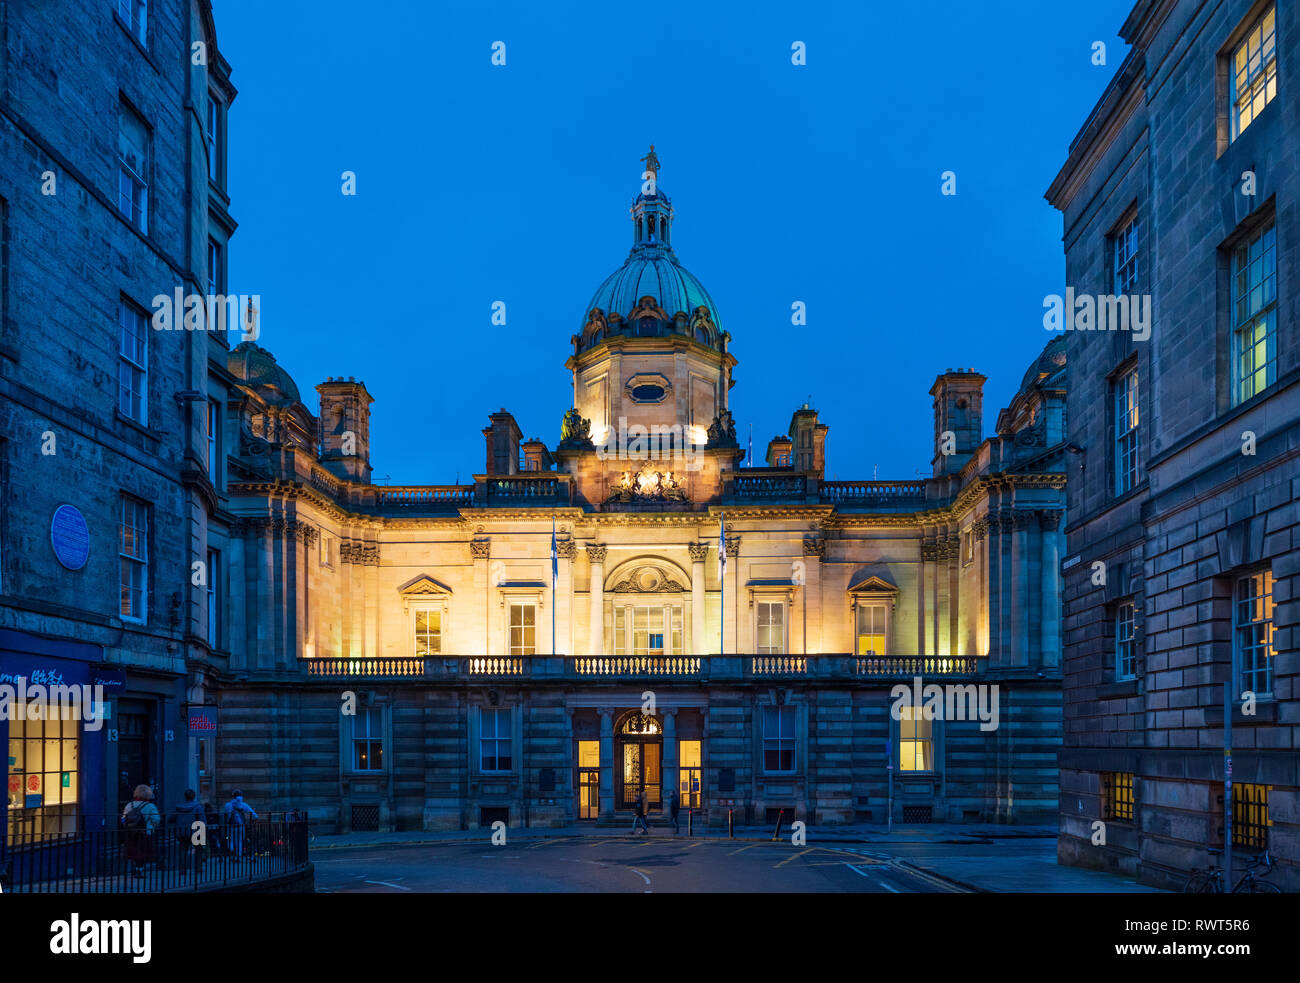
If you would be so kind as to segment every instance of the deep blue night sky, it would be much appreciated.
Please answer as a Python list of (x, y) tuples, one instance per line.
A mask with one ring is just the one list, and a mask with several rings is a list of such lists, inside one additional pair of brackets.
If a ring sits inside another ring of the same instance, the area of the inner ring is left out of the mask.
[[(573, 393), (565, 362), (593, 291), (625, 259), (632, 240), (628, 208), (640, 185), (640, 159), (652, 141), (663, 164), (659, 182), (675, 207), (674, 244), (679, 259), (711, 291), (739, 362), (731, 404), (743, 446), (752, 423), (756, 459), (808, 395), (829, 427), (827, 477), (902, 479), (930, 470), (932, 427), (929, 386), (945, 367), (972, 366), (986, 375), (985, 435), (1048, 337), (1042, 325), (1043, 297), (1064, 287), (1060, 216), (1041, 198), (1088, 113), (1128, 49), (1115, 35), (1133, 0), (1025, 0), (984, 4), (604, 3), (575, 4), (217, 0), (217, 38), (240, 92), (230, 116), (229, 186), (240, 227), (230, 246), (230, 291), (262, 295), (262, 343), (292, 374), (315, 412), (314, 385), (333, 374), (363, 378), (374, 397), (371, 458), (376, 477), (397, 484), (447, 484), (483, 470), (486, 416), (504, 405), (526, 433), (554, 444)], [(939, 194), (944, 170), (957, 172), (957, 196)], [(342, 196), (340, 174), (356, 171), (358, 195)], [(790, 325), (791, 303), (807, 303), (807, 326)], [(807, 66), (791, 66), (792, 42), (806, 42)], [(1107, 43), (1107, 66), (1091, 65), (1091, 44)], [(491, 326), (491, 306), (507, 303), (508, 325)], [(506, 67), (491, 65), (491, 45), (506, 42)]]

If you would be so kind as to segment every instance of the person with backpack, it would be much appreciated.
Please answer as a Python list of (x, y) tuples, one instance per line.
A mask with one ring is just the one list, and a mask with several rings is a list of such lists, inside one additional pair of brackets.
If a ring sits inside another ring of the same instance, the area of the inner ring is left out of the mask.
[(158, 808), (153, 802), (154, 795), (150, 785), (142, 784), (135, 788), (132, 801), (123, 809), (121, 824), (125, 831), (123, 850), (132, 877), (144, 877), (144, 867), (153, 859), (153, 832), (161, 819)]
[(245, 835), (245, 828), (247, 823), (258, 818), (258, 814), (244, 801), (240, 789), (233, 790), (231, 799), (223, 806), (223, 817), (227, 830), (230, 850), (236, 860), (242, 858)]
[(201, 852), (194, 843), (193, 838), (195, 822), (207, 823), (202, 804), (198, 801), (194, 789), (186, 789), (183, 802), (177, 804), (172, 811), (172, 823), (183, 860), (181, 874), (183, 878), (191, 866), (197, 874), (200, 867)]
[(646, 797), (643, 790), (636, 800), (635, 812), (632, 832), (635, 833), (639, 825), (647, 836), (649, 832), (646, 816)]

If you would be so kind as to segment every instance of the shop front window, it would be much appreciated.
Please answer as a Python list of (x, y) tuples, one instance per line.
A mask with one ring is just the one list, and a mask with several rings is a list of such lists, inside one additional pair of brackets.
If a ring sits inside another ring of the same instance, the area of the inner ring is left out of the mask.
[(49, 837), (76, 833), (79, 793), (80, 723), (75, 719), (18, 719), (8, 720), (7, 776), (8, 840), (11, 846)]

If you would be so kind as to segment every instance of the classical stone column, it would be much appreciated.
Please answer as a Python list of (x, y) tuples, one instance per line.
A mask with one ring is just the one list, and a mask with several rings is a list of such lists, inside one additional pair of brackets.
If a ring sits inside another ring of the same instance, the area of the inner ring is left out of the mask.
[(961, 589), (960, 580), (961, 544), (960, 531), (952, 529), (946, 544), (946, 562), (945, 566), (948, 590), (948, 612), (947, 631), (949, 642), (949, 652), (951, 656), (968, 655), (961, 629)]
[[(592, 544), (586, 547), (590, 569), (590, 601), (588, 647), (587, 655), (604, 655), (603, 618), (603, 590), (604, 566), (607, 550), (605, 546)], [(604, 780), (602, 776), (602, 803), (604, 795)]]
[(1013, 511), (1011, 515), (1014, 541), (1013, 552), (1014, 564), (1009, 585), (1012, 590), (1012, 604), (1014, 636), (1011, 640), (1014, 666), (1023, 667), (1029, 665), (1030, 633), (1029, 593), (1034, 586), (1032, 575), (1034, 564), (1031, 560), (1028, 539), (1028, 526), (1032, 515), (1022, 511)]
[(1005, 614), (1008, 598), (1004, 575), (1004, 557), (1007, 537), (1003, 514), (992, 505), (988, 518), (988, 533), (986, 595), (988, 610), (988, 651), (991, 666), (1000, 668), (1005, 665), (1004, 658), (1005, 652), (1004, 637), (1007, 621)]
[(613, 708), (602, 708), (598, 711), (600, 715), (600, 763), (599, 814), (600, 818), (612, 816), (614, 811), (614, 761)]
[(248, 651), (247, 584), (247, 574), (250, 568), (246, 561), (245, 542), (248, 526), (244, 521), (240, 520), (230, 524), (229, 559), (226, 572), (228, 589), (228, 606), (224, 644), (230, 652), (230, 669), (246, 668)]
[[(826, 540), (821, 535), (803, 540), (803, 582), (801, 586), (801, 620), (799, 631), (801, 639), (799, 650), (801, 654), (822, 653), (825, 627), (822, 620), (823, 616), (820, 593), (821, 583), (821, 565), (825, 552)], [(849, 626), (850, 651), (856, 651), (856, 624)]]
[(975, 539), (975, 561), (977, 565), (977, 591), (975, 599), (975, 608), (972, 620), (973, 628), (973, 638), (972, 653), (984, 656), (988, 655), (989, 605), (988, 578), (987, 533), (989, 525), (987, 517), (982, 517), (973, 524), (973, 532)]
[(309, 635), (307, 620), (307, 591), (309, 554), (306, 548), (312, 528), (297, 519), (291, 521), (287, 543), (292, 556), (292, 563), (288, 571), (288, 588), (292, 596), (292, 623), (289, 651), (282, 653), (279, 660), (282, 667), (288, 667), (304, 656)]
[(662, 807), (666, 812), (669, 805), (668, 794), (678, 789), (678, 751), (675, 724), (676, 708), (659, 710), (663, 720), (663, 759), (661, 763), (663, 792), (662, 799)]
[(363, 614), (365, 645), (365, 656), (377, 657), (382, 650), (381, 623), (378, 594), (380, 555), (380, 549), (378, 543), (366, 543), (362, 548), (361, 556), (353, 562), (361, 563), (363, 591), (361, 607)]
[(1060, 631), (1061, 609), (1059, 575), (1059, 527), (1064, 511), (1057, 509), (1045, 509), (1038, 512), (1042, 541), (1042, 576), (1039, 594), (1043, 599), (1043, 608), (1040, 621), (1041, 665), (1045, 668), (1059, 668), (1061, 654)]
[(929, 654), (927, 640), (933, 636), (933, 632), (927, 630), (927, 596), (928, 590), (927, 579), (930, 566), (933, 562), (936, 548), (934, 542), (923, 534), (923, 538), (919, 546), (918, 583), (918, 638), (917, 655), (924, 656)]
[[(741, 581), (739, 565), (741, 541), (741, 535), (727, 535), (727, 568), (730, 581), (727, 593), (727, 605), (732, 615), (731, 630), (727, 632), (726, 638), (733, 654), (740, 654), (744, 651), (742, 645), (746, 640), (740, 637), (741, 617), (741, 601), (739, 587)], [(725, 620), (727, 611), (722, 612)]]
[(276, 553), (279, 536), (277, 526), (282, 525), (283, 519), (267, 519), (258, 526), (255, 539), (259, 552), (255, 559), (258, 572), (256, 587), (256, 603), (257, 623), (255, 631), (255, 649), (250, 654), (249, 667), (255, 669), (268, 669), (272, 667), (274, 659), (277, 605), (275, 597), (278, 566)]
[(705, 606), (706, 601), (705, 578), (705, 563), (708, 553), (708, 544), (690, 544), (688, 549), (692, 562), (691, 589), (692, 613), (690, 654), (705, 655), (712, 653), (708, 645)]
[[(477, 538), (469, 542), (470, 552), (474, 568), (474, 580), (476, 587), (482, 584), (483, 594), (483, 604), (477, 615), (470, 619), (465, 629), (465, 654), (473, 655), (481, 644), (481, 655), (491, 656), (490, 621), (489, 611), (493, 586), (490, 582), (490, 538)], [(471, 626), (476, 623), (477, 631)]]
[(576, 545), (571, 539), (557, 542), (558, 570), (558, 581), (556, 587), (556, 601), (557, 609), (555, 613), (558, 623), (556, 637), (557, 654), (569, 655), (574, 654), (574, 625), (576, 621), (574, 607), (574, 595), (573, 560), (576, 554)]

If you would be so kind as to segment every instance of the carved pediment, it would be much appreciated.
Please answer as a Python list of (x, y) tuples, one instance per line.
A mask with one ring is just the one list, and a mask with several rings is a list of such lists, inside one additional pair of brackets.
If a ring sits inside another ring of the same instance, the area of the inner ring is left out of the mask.
[(647, 565), (635, 569), (610, 589), (615, 593), (684, 593), (688, 588), (679, 583), (662, 569)]
[(851, 585), (848, 590), (849, 594), (857, 596), (873, 596), (880, 597), (885, 596), (892, 597), (898, 594), (899, 588), (881, 577), (876, 575), (869, 575)]
[(453, 592), (450, 588), (426, 574), (422, 574), (398, 588), (400, 594), (406, 599), (414, 599), (450, 596)]

